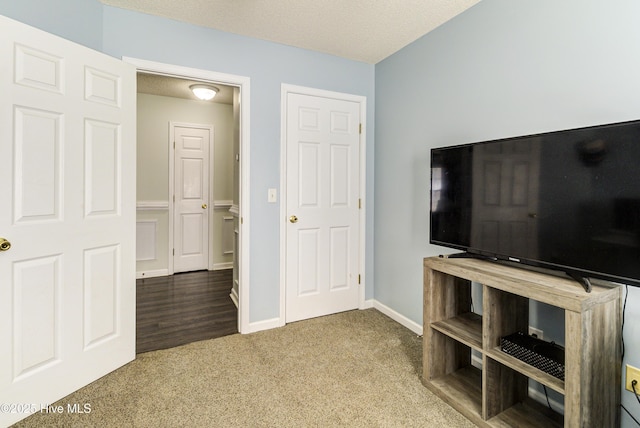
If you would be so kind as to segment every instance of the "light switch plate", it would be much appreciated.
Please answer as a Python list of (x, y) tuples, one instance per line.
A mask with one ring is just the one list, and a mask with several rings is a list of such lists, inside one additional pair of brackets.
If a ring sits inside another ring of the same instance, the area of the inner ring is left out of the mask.
[(273, 188), (269, 188), (268, 191), (268, 201), (269, 203), (273, 203), (277, 202), (277, 189)]

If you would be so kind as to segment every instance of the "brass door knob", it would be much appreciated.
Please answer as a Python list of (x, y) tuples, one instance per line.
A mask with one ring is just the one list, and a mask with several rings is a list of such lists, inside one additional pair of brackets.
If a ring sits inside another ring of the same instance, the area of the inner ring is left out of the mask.
[(292, 223), (297, 223), (298, 219), (297, 216), (293, 215), (291, 217), (290, 215), (289, 221)]
[(0, 251), (8, 251), (11, 247), (11, 243), (7, 240), (3, 238), (0, 238)]
[(207, 209), (207, 204), (202, 204), (202, 208), (205, 209)]

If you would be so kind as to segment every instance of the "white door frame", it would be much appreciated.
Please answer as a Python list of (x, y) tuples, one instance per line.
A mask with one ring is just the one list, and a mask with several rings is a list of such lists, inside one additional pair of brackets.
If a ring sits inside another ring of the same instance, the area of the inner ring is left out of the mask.
[(212, 271), (213, 267), (212, 255), (213, 253), (213, 229), (211, 226), (211, 211), (214, 205), (214, 185), (213, 181), (214, 173), (214, 125), (169, 121), (169, 128), (169, 209), (169, 246), (168, 244), (169, 275), (175, 274), (175, 269), (174, 260), (175, 256), (173, 252), (175, 240), (175, 229), (174, 225), (175, 213), (175, 202), (173, 197), (175, 190), (175, 146), (171, 149), (172, 143), (171, 139), (174, 138), (175, 127), (185, 127), (209, 130), (209, 157), (207, 161), (209, 172), (209, 193), (208, 191), (209, 206), (207, 210), (208, 238), (207, 237), (208, 246), (207, 269)]
[(239, 230), (238, 255), (239, 265), (238, 280), (239, 284), (238, 319), (238, 329), (240, 333), (250, 333), (249, 266), (249, 242), (250, 220), (249, 216), (250, 198), (250, 183), (249, 179), (250, 165), (250, 79), (247, 77), (222, 73), (127, 57), (123, 57), (122, 60), (135, 66), (139, 72), (163, 75), (180, 78), (201, 80), (215, 84), (223, 84), (240, 88), (240, 167), (239, 223)]
[(359, 185), (359, 197), (361, 201), (361, 207), (359, 215), (359, 259), (358, 263), (359, 273), (359, 309), (365, 309), (365, 291), (366, 287), (365, 268), (366, 216), (366, 97), (362, 96), (287, 84), (281, 84), (281, 118), (280, 175), (280, 277), (280, 309), (279, 313), (280, 325), (286, 325), (286, 246), (287, 216), (287, 169), (286, 148), (287, 140), (286, 136), (287, 102), (289, 94), (297, 94), (335, 99), (359, 103), (360, 121), (361, 125), (359, 159), (360, 176)]

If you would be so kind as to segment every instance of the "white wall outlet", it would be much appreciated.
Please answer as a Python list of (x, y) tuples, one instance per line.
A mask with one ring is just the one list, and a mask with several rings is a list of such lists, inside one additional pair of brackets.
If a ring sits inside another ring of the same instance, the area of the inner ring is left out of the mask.
[(269, 203), (273, 203), (277, 202), (277, 189), (275, 188), (269, 188), (268, 191), (268, 201)]
[(544, 337), (543, 332), (542, 330), (529, 326), (528, 330), (528, 334), (531, 336), (533, 336), (541, 340), (543, 340)]

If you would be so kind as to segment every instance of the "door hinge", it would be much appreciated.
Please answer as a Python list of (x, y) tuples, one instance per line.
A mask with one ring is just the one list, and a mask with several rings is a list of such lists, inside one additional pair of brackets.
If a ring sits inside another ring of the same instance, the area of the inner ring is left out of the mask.
[(358, 284), (361, 284), (361, 276), (359, 273), (358, 278)]
[(173, 256), (175, 256), (175, 249), (173, 249), (172, 252)]
[(361, 198), (359, 198), (358, 203), (358, 208), (361, 209), (362, 207), (362, 203)]
[(362, 134), (362, 123), (360, 123), (359, 126), (359, 134)]
[(174, 194), (172, 198), (174, 203), (175, 203), (175, 196)]

